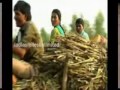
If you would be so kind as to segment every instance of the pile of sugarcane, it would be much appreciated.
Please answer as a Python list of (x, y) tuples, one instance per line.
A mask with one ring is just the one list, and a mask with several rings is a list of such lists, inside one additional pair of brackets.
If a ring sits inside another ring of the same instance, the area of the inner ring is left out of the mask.
[[(13, 87), (14, 90), (106, 90), (107, 88), (107, 50), (95, 42), (87, 41), (81, 37), (72, 35), (73, 36), (59, 37), (60, 41), (59, 43), (59, 47), (55, 48), (54, 47), (50, 48), (46, 48), (50, 50), (49, 53), (47, 49), (47, 52), (43, 55), (41, 56), (40, 60), (32, 62), (35, 69), (35, 76), (30, 80), (24, 80), (19, 82), (14, 86)], [(21, 89), (16, 89), (19, 87)]]

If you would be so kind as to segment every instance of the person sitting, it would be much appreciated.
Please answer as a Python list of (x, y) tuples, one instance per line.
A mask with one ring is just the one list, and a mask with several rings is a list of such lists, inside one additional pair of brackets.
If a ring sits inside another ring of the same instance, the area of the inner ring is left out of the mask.
[[(39, 60), (41, 56), (44, 52), (44, 47), (42, 39), (39, 33), (38, 32), (38, 31), (34, 24), (32, 23), (31, 18), (32, 18), (30, 10), (31, 10), (31, 8), (29, 4), (27, 2), (23, 1), (18, 1), (15, 5), (14, 7), (15, 17), (14, 16), (16, 23), (17, 27), (21, 28), (20, 29), (17, 36), (16, 37), (13, 43), (13, 53), (14, 53), (20, 57), (20, 59), (13, 58), (12, 63), (13, 75), (14, 75), (19, 78), (30, 78), (33, 76), (34, 68), (36, 68), (32, 66), (32, 62), (35, 60)], [(30, 46), (30, 44), (32, 45), (33, 44), (37, 44), (41, 45), (38, 47), (34, 46)], [(19, 47), (16, 45), (21, 45), (19, 44), (23, 45), (23, 44), (26, 46), (19, 46)]]
[(56, 9), (55, 8), (52, 12), (51, 19), (52, 24), (54, 27), (54, 28), (51, 33), (50, 42), (52, 43), (57, 42), (58, 39), (56, 39), (57, 36), (61, 36), (64, 37), (65, 35), (64, 29), (62, 28), (61, 23), (61, 14), (60, 10)]
[(84, 30), (84, 22), (82, 18), (79, 18), (77, 19), (75, 25), (76, 23), (76, 32), (83, 38), (87, 40), (89, 40), (89, 36), (88, 35)]

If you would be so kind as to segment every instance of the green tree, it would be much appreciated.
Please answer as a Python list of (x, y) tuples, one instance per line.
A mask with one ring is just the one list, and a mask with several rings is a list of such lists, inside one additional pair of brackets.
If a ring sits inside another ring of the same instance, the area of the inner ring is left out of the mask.
[(44, 43), (45, 43), (49, 42), (50, 36), (45, 30), (43, 27), (41, 30), (41, 35)]
[(72, 23), (70, 25), (71, 29), (70, 32), (75, 32), (76, 27), (75, 24), (76, 21), (78, 17), (76, 16), (78, 15), (73, 15), (72, 18)]
[(65, 34), (68, 33), (68, 30), (66, 25), (62, 24), (62, 26), (64, 30)]
[(104, 22), (104, 17), (102, 13), (103, 12), (99, 12), (96, 17), (94, 26), (96, 31), (96, 34), (100, 34), (101, 35), (106, 36), (106, 34), (105, 30), (103, 26)]
[(88, 32), (88, 34), (90, 38), (94, 37), (96, 32), (95, 31), (93, 28), (92, 29), (88, 20), (84, 19), (84, 29), (87, 34)]

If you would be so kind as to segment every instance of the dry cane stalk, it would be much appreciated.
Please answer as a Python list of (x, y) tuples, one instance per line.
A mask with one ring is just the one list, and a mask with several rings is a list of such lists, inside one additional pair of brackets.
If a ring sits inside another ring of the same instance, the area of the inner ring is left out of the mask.
[(66, 60), (63, 71), (63, 75), (62, 86), (62, 90), (67, 90), (67, 80), (68, 76), (67, 78), (68, 66), (68, 58), (69, 60), (68, 56), (70, 55), (66, 55)]
[[(42, 75), (45, 75), (44, 78), (47, 74), (53, 77), (52, 72), (57, 71), (57, 69), (58, 68), (63, 68), (62, 81), (58, 88), (62, 88), (59, 90), (69, 90), (72, 86), (72, 90), (86, 90), (90, 89), (93, 90), (98, 90), (99, 87), (103, 86), (104, 87), (106, 86), (107, 80), (106, 71), (107, 53), (106, 49), (102, 48), (96, 44), (94, 45), (91, 44), (93, 43), (85, 42), (79, 38), (72, 36), (74, 37), (61, 38), (62, 42), (61, 47), (54, 51), (48, 52), (41, 56), (40, 60), (36, 60), (35, 65), (40, 66), (40, 67), (37, 68), (44, 71), (38, 73), (45, 73)], [(41, 82), (38, 78), (40, 77), (36, 77), (36, 80), (32, 80), (36, 83), (35, 84), (30, 86), (34, 89), (32, 90), (45, 90), (49, 89), (49, 84), (47, 87), (47, 84), (41, 84), (44, 80), (41, 79)], [(58, 70), (58, 72), (55, 76), (54, 75), (55, 79), (54, 84), (58, 84), (60, 83), (56, 82), (59, 77), (61, 77), (61, 74), (57, 74), (60, 72)], [(17, 89), (18, 87), (21, 89), (18, 89), (21, 90), (23, 86), (22, 85), (16, 86), (14, 90), (19, 90)], [(68, 73), (69, 71), (70, 79), (71, 80), (68, 80)], [(57, 88), (58, 87), (53, 85), (53, 87)], [(41, 65), (41, 61), (44, 64), (42, 65)], [(103, 90), (104, 89), (99, 89), (99, 90)], [(64, 67), (63, 65), (64, 62)], [(56, 68), (53, 67), (58, 67)], [(73, 85), (74, 83), (74, 87)], [(101, 69), (103, 70), (100, 70)]]

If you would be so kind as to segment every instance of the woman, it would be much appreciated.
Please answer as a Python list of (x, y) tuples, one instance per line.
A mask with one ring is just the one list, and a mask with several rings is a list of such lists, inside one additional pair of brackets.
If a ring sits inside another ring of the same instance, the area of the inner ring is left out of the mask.
[(54, 9), (52, 12), (51, 19), (52, 24), (54, 27), (54, 28), (51, 33), (50, 43), (51, 42), (52, 43), (57, 42), (57, 41), (56, 37), (59, 36), (63, 36), (64, 38), (65, 34), (63, 27), (62, 29), (61, 22), (61, 13), (58, 9)]

